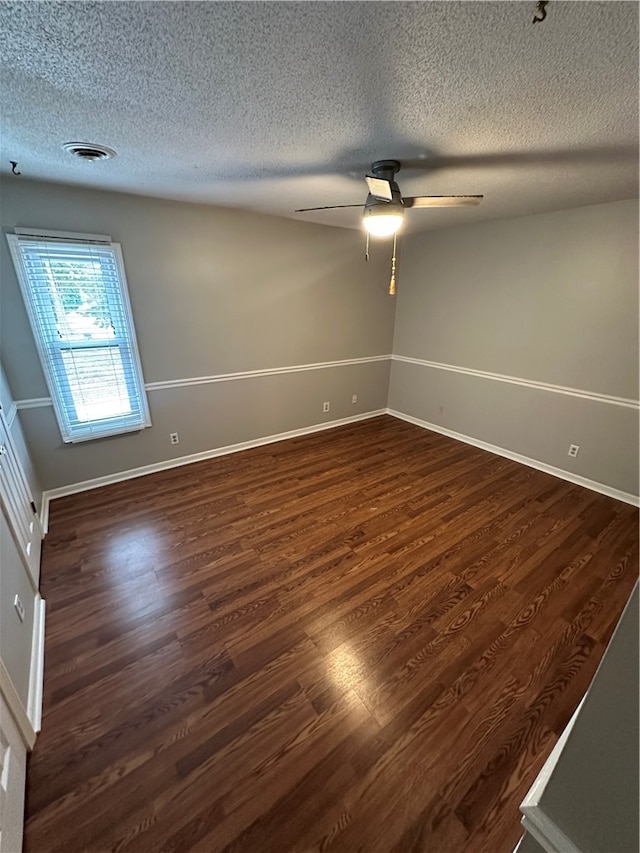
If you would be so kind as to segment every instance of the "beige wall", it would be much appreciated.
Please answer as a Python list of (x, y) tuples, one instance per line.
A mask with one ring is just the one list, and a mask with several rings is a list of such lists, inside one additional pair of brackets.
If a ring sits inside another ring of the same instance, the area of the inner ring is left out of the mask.
[[(400, 263), (393, 354), (624, 398), (638, 399), (638, 201), (615, 203), (413, 235), (404, 243)], [(636, 409), (442, 370), (437, 367), (393, 362), (388, 406), (404, 413), (633, 494), (638, 494), (638, 413)], [(572, 461), (567, 455), (569, 443), (580, 444), (579, 456)]]
[[(382, 246), (367, 264), (364, 259), (364, 240), (360, 233), (245, 212), (6, 178), (2, 184), (2, 224), (5, 231), (17, 226), (106, 234), (121, 243), (146, 383), (384, 355), (391, 352), (395, 303), (386, 293), (388, 257)], [(48, 489), (123, 470), (378, 409), (386, 406), (389, 364), (371, 363), (233, 382), (149, 391), (153, 427), (140, 433), (73, 446), (63, 446), (51, 408), (22, 410), (20, 416), (43, 487)], [(4, 238), (0, 258), (2, 281), (0, 353), (15, 397), (22, 400), (48, 395)], [(180, 446), (171, 447), (168, 432), (180, 432)], [(331, 401), (331, 415), (322, 415), (322, 402)], [(350, 403), (353, 392), (360, 396), (357, 405)]]

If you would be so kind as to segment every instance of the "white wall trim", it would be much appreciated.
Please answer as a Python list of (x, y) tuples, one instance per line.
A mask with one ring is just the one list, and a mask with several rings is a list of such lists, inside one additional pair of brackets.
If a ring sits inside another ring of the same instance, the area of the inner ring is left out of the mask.
[(372, 363), (390, 360), (391, 356), (387, 354), (376, 356), (299, 365), (295, 365), (276, 368), (261, 369), (257, 370), (188, 378), (149, 383), (144, 386), (149, 391), (178, 387), (216, 383), (300, 372), (334, 368), (352, 365)]
[(21, 410), (44, 407), (48, 406), (52, 406), (52, 401), (50, 397), (42, 397), (40, 398), (32, 398), (19, 400), (15, 403), (17, 410)]
[[(38, 560), (25, 549), (25, 537), (31, 538), (32, 533), (37, 532), (39, 540), (45, 536), (38, 515), (34, 519), (37, 530), (22, 528), (18, 520), (19, 510), (16, 509), (16, 500), (20, 505), (33, 504), (33, 497), (19, 454), (16, 449), (14, 436), (4, 415), (4, 410), (0, 408), (0, 423), (3, 427), (11, 461), (7, 474), (8, 478), (5, 482), (6, 492), (5, 497), (14, 496), (15, 500), (11, 497), (6, 507), (7, 511), (7, 518), (17, 542), (20, 542), (19, 553), (28, 578), (35, 593), (38, 589), (39, 577), (38, 569), (40, 552), (38, 549)], [(31, 508), (29, 508), (29, 518), (31, 519)]]
[[(193, 377), (164, 381), (145, 383), (145, 390), (152, 391), (248, 379), (341, 367), (347, 366), (389, 361), (391, 357), (390, 353), (376, 356), (280, 367), (232, 373)], [(17, 410), (52, 406), (52, 401), (49, 396), (39, 398), (23, 399), (16, 402)]]
[(15, 402), (12, 402), (6, 416), (6, 425), (9, 431), (12, 427), (14, 422), (17, 414), (17, 406)]
[(586, 693), (556, 743), (520, 806), (522, 814), (522, 825), (548, 853), (582, 853), (579, 849), (546, 813), (540, 804), (545, 789), (559, 760), (585, 699)]
[(387, 413), (395, 417), (426, 429), (442, 434), (460, 441), (539, 470), (575, 484), (635, 506), (640, 506), (640, 497), (597, 482), (565, 470), (475, 438), (414, 417), (392, 409), (386, 409)]
[(365, 413), (272, 435), (171, 459), (76, 483), (44, 491), (42, 505), (42, 524), (48, 528), (48, 508), (51, 500), (153, 473), (261, 446), (373, 418), (385, 414), (387, 409), (380, 409)]
[(40, 515), (40, 522), (43, 532), (47, 534), (50, 501), (59, 498), (160, 471), (280, 441), (387, 414), (413, 424), (439, 433), (504, 457), (632, 505), (640, 507), (640, 497), (624, 492), (508, 450), (425, 421), (392, 409), (385, 408), (358, 415), (217, 448), (148, 465), (48, 490), (43, 491)]
[(532, 808), (538, 807), (546, 787), (549, 782), (584, 703), (587, 694), (586, 692), (557, 741), (530, 789), (526, 795), (521, 805), (522, 814), (529, 814)]
[(393, 354), (391, 360), (406, 363), (473, 376), (485, 379), (507, 383), (545, 391), (633, 409), (640, 410), (640, 401), (633, 399), (620, 397), (564, 386), (557, 385), (508, 375), (500, 374), (453, 365)]
[(522, 823), (525, 829), (534, 837), (547, 853), (580, 853), (579, 849), (571, 841), (546, 814), (540, 804), (541, 798), (564, 748), (585, 700), (586, 693), (554, 747), (533, 784), (522, 803), (520, 809), (523, 816)]
[(84, 243), (88, 242), (95, 243), (94, 242), (111, 244), (111, 237), (107, 235), (82, 233), (62, 231), (55, 231), (39, 228), (14, 227), (14, 234), (21, 236), (48, 239), (71, 240)]
[(580, 849), (573, 843), (540, 808), (532, 808), (523, 816), (521, 821), (522, 825), (548, 853), (583, 853)]
[[(542, 391), (570, 396), (611, 405), (640, 410), (640, 401), (627, 398), (512, 376), (394, 354), (385, 354), (375, 356), (247, 371), (145, 383), (145, 390), (154, 391), (279, 375), (379, 362), (392, 361), (417, 365), (530, 388)], [(52, 406), (51, 397), (20, 399), (14, 404), (17, 410)]]
[(41, 505), (39, 517), (40, 524), (43, 532), (44, 537), (48, 532), (49, 503), (49, 494), (47, 491), (43, 491), (41, 498)]
[(45, 614), (46, 605), (39, 592), (34, 599), (34, 617), (31, 656), (27, 711), (27, 715), (35, 733), (39, 732), (41, 728), (43, 693), (44, 667)]
[(28, 750), (32, 749), (36, 739), (36, 734), (24, 708), (14, 684), (2, 660), (0, 658), (0, 690), (15, 721), (24, 742)]

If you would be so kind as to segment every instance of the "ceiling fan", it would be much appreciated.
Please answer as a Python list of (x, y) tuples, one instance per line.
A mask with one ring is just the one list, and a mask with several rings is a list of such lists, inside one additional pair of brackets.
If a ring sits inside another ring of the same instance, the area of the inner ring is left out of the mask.
[[(477, 206), (481, 201), (484, 195), (423, 196), (415, 197), (403, 197), (394, 176), (401, 169), (401, 163), (396, 160), (380, 160), (373, 163), (371, 169), (372, 174), (365, 177), (369, 192), (364, 205), (363, 222), (366, 229), (371, 235), (383, 237), (395, 234), (403, 223), (405, 209), (416, 209), (446, 207)], [(299, 209), (295, 212), (361, 207), (361, 204), (351, 204)]]

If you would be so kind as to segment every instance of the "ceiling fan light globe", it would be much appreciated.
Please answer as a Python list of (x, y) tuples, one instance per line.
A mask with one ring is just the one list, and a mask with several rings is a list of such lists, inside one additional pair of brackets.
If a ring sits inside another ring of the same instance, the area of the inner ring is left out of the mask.
[(396, 233), (402, 225), (404, 217), (402, 213), (388, 213), (390, 214), (377, 215), (365, 214), (364, 219), (364, 226), (371, 236), (382, 237), (390, 236)]

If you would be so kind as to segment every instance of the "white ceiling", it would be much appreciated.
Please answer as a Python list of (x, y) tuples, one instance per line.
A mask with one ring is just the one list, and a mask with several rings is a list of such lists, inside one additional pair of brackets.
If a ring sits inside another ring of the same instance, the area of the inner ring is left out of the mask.
[[(1, 119), (0, 168), (5, 173), (14, 159), (25, 177), (257, 210), (334, 225), (358, 226), (360, 210), (294, 214), (294, 208), (365, 202), (366, 188), (362, 178), (375, 158), (396, 158), (406, 163), (398, 178), (404, 195), (483, 193), (486, 199), (478, 209), (413, 211), (407, 215), (414, 230), (637, 197), (638, 183), (638, 5), (634, 2), (548, 2), (546, 21), (532, 25), (535, 2), (507, 2), (0, 2)], [(76, 161), (60, 148), (65, 141), (100, 142), (117, 150), (116, 159), (95, 164)]]

